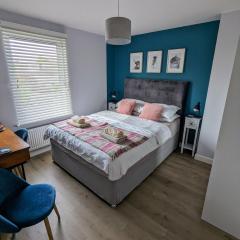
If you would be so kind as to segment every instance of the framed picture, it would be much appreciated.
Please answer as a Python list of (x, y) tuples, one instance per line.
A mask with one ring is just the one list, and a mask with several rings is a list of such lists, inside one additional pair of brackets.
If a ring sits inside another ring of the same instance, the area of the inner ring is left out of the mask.
[(130, 72), (133, 73), (140, 73), (142, 72), (142, 68), (143, 54), (142, 52), (139, 52), (135, 53), (131, 53), (130, 56)]
[(167, 68), (167, 73), (183, 73), (184, 68), (185, 56), (185, 48), (181, 48), (183, 49), (174, 49), (168, 50)]
[(162, 56), (162, 51), (150, 51), (148, 52), (147, 61), (147, 72), (150, 73), (159, 73), (161, 72)]

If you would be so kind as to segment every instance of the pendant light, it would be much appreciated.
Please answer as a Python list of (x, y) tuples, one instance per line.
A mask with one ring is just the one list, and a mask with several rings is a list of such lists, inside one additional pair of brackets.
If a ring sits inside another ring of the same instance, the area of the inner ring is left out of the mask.
[(113, 17), (106, 19), (105, 23), (106, 27), (106, 41), (108, 44), (115, 45), (122, 45), (129, 44), (131, 41), (131, 20), (127, 18), (119, 16), (119, 0), (118, 1), (118, 15), (117, 17)]

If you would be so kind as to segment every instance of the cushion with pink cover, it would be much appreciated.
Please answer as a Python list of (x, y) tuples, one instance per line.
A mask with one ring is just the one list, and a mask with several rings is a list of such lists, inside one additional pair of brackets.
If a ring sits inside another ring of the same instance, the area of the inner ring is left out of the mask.
[(116, 111), (119, 113), (130, 115), (131, 115), (135, 106), (136, 102), (135, 100), (129, 99), (124, 99), (122, 100), (118, 103), (118, 107)]
[(165, 108), (161, 105), (152, 103), (145, 103), (141, 113), (139, 116), (141, 118), (142, 118), (155, 121), (159, 121), (162, 115), (162, 113), (164, 109)]

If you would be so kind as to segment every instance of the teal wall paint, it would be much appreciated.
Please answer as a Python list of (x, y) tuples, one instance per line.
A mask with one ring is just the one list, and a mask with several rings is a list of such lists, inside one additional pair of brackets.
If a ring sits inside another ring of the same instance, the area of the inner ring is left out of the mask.
[[(132, 36), (132, 43), (128, 45), (118, 46), (107, 45), (107, 59), (108, 97), (113, 89), (119, 93), (119, 98), (121, 99), (123, 95), (124, 79), (128, 77), (137, 78), (153, 79), (176, 80), (186, 80), (190, 82), (190, 86), (187, 99), (186, 114), (192, 113), (192, 108), (199, 100), (201, 104), (201, 115), (203, 114), (209, 81), (216, 42), (219, 25), (219, 21), (213, 21), (211, 22), (167, 30)], [(166, 73), (167, 55), (168, 49), (174, 49), (176, 48), (186, 48), (185, 63), (184, 72), (181, 74), (172, 74)], [(147, 57), (147, 51), (163, 50), (162, 67), (161, 73), (146, 73)], [(131, 52), (143, 52), (143, 72), (137, 74), (130, 73), (129, 68), (129, 60)]]

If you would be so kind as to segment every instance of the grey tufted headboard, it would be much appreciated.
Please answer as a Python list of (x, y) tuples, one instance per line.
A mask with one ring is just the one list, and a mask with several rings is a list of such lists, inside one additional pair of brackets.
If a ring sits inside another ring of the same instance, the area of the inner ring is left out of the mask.
[(124, 93), (124, 98), (132, 98), (141, 100), (152, 103), (162, 103), (171, 105), (175, 105), (181, 108), (179, 114), (183, 114), (185, 110), (185, 103), (187, 92), (189, 82), (185, 81), (167, 80), (156, 80), (140, 79), (136, 79), (128, 78), (125, 80)]

